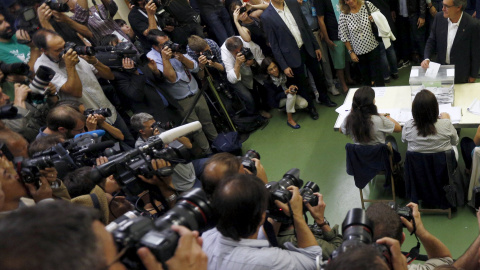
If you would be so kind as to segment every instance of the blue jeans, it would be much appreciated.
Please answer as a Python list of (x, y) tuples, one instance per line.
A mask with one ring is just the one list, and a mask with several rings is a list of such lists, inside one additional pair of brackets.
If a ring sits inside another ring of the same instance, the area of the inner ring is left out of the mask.
[(221, 46), (225, 41), (229, 37), (235, 34), (230, 17), (225, 7), (222, 7), (202, 15), (202, 17), (207, 25), (212, 31), (215, 35), (217, 39), (217, 43)]
[(383, 74), (384, 79), (388, 79), (389, 78), (391, 74), (398, 74), (397, 61), (396, 54), (392, 43), (388, 49), (385, 49), (385, 46), (383, 42), (379, 42), (380, 56), (381, 57)]

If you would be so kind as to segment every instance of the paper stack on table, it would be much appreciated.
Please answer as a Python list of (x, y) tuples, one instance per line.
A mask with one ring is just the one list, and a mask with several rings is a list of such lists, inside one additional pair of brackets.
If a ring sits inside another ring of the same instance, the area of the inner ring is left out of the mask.
[(412, 101), (413, 101), (417, 93), (424, 89), (428, 90), (434, 94), (439, 104), (453, 104), (454, 100), (454, 89), (453, 85), (449, 87), (426, 87), (422, 85), (416, 89), (412, 92)]
[(480, 101), (476, 98), (475, 98), (472, 103), (467, 109), (469, 112), (477, 115), (480, 115)]
[(450, 115), (450, 119), (453, 124), (456, 124), (460, 123), (462, 115), (461, 111), (461, 107), (453, 107), (449, 104), (441, 104), (443, 105), (439, 105), (439, 113), (445, 112), (449, 114)]

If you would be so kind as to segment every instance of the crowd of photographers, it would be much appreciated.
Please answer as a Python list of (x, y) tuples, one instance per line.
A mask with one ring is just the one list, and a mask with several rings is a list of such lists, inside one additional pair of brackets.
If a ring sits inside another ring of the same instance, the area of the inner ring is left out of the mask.
[[(303, 183), (298, 169), (289, 169), (279, 181), (269, 181), (258, 153), (252, 150), (240, 157), (227, 153), (212, 154), (211, 144), (217, 137), (218, 121), (211, 120), (212, 101), (205, 98), (201, 90), (212, 84), (227, 105), (239, 101), (243, 115), (269, 118), (270, 107), (287, 107), (288, 125), (293, 128), (301, 128), (290, 115), (296, 110), (306, 108), (312, 119), (319, 119), (312, 99), (329, 107), (337, 105), (327, 97), (327, 90), (338, 95), (324, 62), (324, 75), (319, 66), (322, 54), (311, 33), (294, 33), (299, 57), (290, 57), (269, 42), (259, 20), (266, 3), (241, 4), (234, 1), (201, 0), (184, 1), (132, 0), (128, 18), (130, 25), (120, 19), (113, 19), (118, 9), (114, 0), (103, 0), (90, 6), (86, 0), (48, 1), (5, 0), (0, 13), (0, 269), (352, 269), (352, 264), (361, 269), (428, 269), (445, 266), (461, 269), (478, 269), (480, 236), (455, 263), (449, 250), (424, 227), (415, 203), (400, 208), (394, 205), (374, 204), (365, 211), (356, 208), (349, 211), (342, 225), (342, 236), (337, 225), (331, 227), (325, 215), (325, 202), (318, 186), (312, 182)], [(405, 238), (402, 225), (424, 246), (428, 256), (425, 265), (409, 264), (418, 255), (403, 256), (400, 247)], [(303, 12), (310, 19), (298, 28), (320, 31), (311, 25), (316, 15)], [(297, 67), (307, 63), (309, 71)]]

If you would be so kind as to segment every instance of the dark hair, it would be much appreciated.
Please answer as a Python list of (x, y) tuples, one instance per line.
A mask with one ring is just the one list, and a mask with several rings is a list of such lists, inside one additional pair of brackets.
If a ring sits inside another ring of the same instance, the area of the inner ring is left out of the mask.
[(340, 255), (331, 261), (327, 265), (326, 270), (385, 270), (389, 270), (389, 268), (384, 262), (382, 265), (382, 258), (379, 256), (382, 256), (377, 249), (372, 246), (368, 245), (364, 245), (360, 247), (355, 247), (350, 249), (346, 252), (341, 253)]
[(434, 124), (436, 123), (438, 118), (439, 112), (439, 108), (437, 100), (434, 94), (429, 91), (424, 89), (419, 92), (415, 97), (412, 104), (412, 113), (416, 128), (419, 136), (425, 137), (429, 135), (435, 135), (437, 132)]
[(77, 111), (72, 108), (68, 106), (57, 106), (52, 109), (48, 114), (46, 119), (48, 128), (53, 131), (58, 131), (59, 128), (62, 127), (66, 128), (68, 130), (73, 130), (76, 126), (77, 120), (84, 120), (85, 117)]
[(216, 188), (219, 183), (223, 178), (237, 174), (239, 172), (241, 165), (240, 159), (233, 155), (227, 152), (219, 153), (214, 155), (209, 159), (205, 162), (204, 167), (203, 173), (201, 178), (202, 186), (208, 197), (212, 197)]
[(56, 201), (45, 204), (38, 204), (33, 207), (26, 207), (13, 212), (4, 218), (0, 220), (0, 269), (18, 270), (25, 269), (47, 270), (58, 269), (81, 270), (85, 269), (96, 270), (105, 269), (107, 265), (103, 253), (103, 243), (99, 242), (92, 228), (93, 221), (98, 220), (98, 212), (92, 208), (88, 208), (61, 201)]
[(43, 151), (48, 149), (60, 143), (64, 142), (65, 138), (64, 136), (57, 134), (52, 134), (54, 135), (50, 135), (42, 137), (41, 137), (32, 142), (28, 147), (28, 152), (30, 157), (32, 157), (35, 153)]
[(353, 99), (351, 112), (349, 114), (346, 119), (346, 123), (345, 127), (348, 133), (352, 134), (353, 139), (360, 143), (369, 143), (372, 139), (373, 128), (372, 130), (373, 123), (371, 119), (371, 115), (378, 115), (377, 107), (374, 103), (375, 93), (371, 87), (367, 86), (363, 86), (356, 91)]
[(47, 40), (47, 36), (51, 35), (56, 36), (60, 36), (57, 32), (47, 29), (40, 29), (33, 35), (32, 40), (34, 44), (37, 48), (46, 50), (48, 47)]
[(265, 57), (260, 66), (260, 72), (264, 74), (268, 74), (268, 68), (273, 62), (279, 68), (280, 68), (279, 65), (275, 59), (275, 58), (268, 56), (266, 57)]
[(375, 241), (384, 237), (389, 237), (397, 240), (401, 243), (403, 239), (403, 224), (400, 218), (396, 212), (390, 207), (384, 203), (374, 203), (369, 206), (366, 211), (366, 216), (374, 223), (373, 240)]
[(227, 49), (231, 52), (239, 48), (243, 47), (243, 43), (241, 39), (239, 37), (233, 36), (231, 37), (230, 37), (225, 41), (225, 45)]
[(152, 46), (158, 46), (159, 44), (157, 37), (160, 37), (167, 36), (164, 32), (157, 29), (152, 29), (148, 31), (147, 38), (148, 43)]
[(128, 23), (124, 20), (122, 19), (116, 19), (114, 20), (117, 25), (121, 27), (126, 24)]
[(92, 167), (85, 166), (77, 169), (68, 173), (63, 179), (63, 181), (71, 197), (74, 198), (83, 195), (89, 194), (95, 186), (96, 184), (90, 176), (90, 172), (92, 171)]
[(103, 36), (99, 43), (99, 46), (112, 46), (111, 43), (112, 42), (120, 39), (114, 34), (111, 34)]
[(217, 213), (219, 218), (217, 225), (217, 229), (223, 236), (231, 238), (236, 241), (250, 236), (256, 233), (258, 228), (267, 209), (267, 205), (269, 196), (268, 192), (263, 182), (258, 178), (252, 175), (246, 174), (236, 174), (236, 175), (228, 177), (221, 181), (214, 193), (212, 203), (213, 207)]
[(76, 110), (76, 111), (80, 112), (79, 106), (83, 104), (83, 103), (79, 102), (81, 101), (70, 99), (66, 99), (68, 100), (62, 100), (57, 102), (55, 106), (56, 107), (63, 106), (67, 106), (71, 108)]

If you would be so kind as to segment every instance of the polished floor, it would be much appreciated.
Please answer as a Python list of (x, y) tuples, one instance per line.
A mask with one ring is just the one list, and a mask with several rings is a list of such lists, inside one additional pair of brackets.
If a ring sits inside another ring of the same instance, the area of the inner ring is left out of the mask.
[[(316, 105), (320, 116), (318, 120), (312, 120), (306, 112), (299, 112), (294, 115), (294, 119), (301, 125), (300, 129), (295, 130), (287, 126), (285, 113), (272, 110), (273, 117), (264, 129), (254, 132), (243, 145), (243, 150), (254, 149), (260, 153), (261, 161), (265, 168), (270, 181), (279, 181), (284, 173), (292, 168), (299, 168), (301, 172), (300, 176), (305, 181), (312, 181), (318, 184), (326, 202), (326, 216), (331, 224), (341, 224), (348, 210), (361, 207), (359, 190), (355, 187), (353, 177), (347, 175), (346, 170), (345, 144), (352, 141), (349, 138), (333, 130), (337, 114), (333, 108)], [(469, 246), (478, 234), (479, 230), (475, 215), (468, 206), (457, 209), (450, 220), (444, 215), (423, 214), (422, 219), (426, 228), (448, 246), (454, 258), (458, 258)], [(400, 70), (400, 78), (388, 85), (394, 86), (407, 85), (410, 72), (410, 66)], [(410, 235), (405, 228), (406, 239), (401, 251), (409, 251), (416, 243), (415, 237)], [(364, 193), (377, 198), (383, 196), (381, 184), (377, 184), (377, 188), (365, 189)], [(406, 151), (406, 145), (402, 144), (400, 133), (395, 135), (400, 151), (403, 159)], [(472, 137), (475, 133), (475, 129), (461, 129), (461, 137), (467, 136)], [(343, 104), (344, 94), (331, 99), (340, 105)], [(406, 201), (397, 200), (397, 202), (406, 205)], [(381, 176), (377, 178), (378, 182), (384, 181)], [(421, 253), (426, 254), (422, 246)]]

